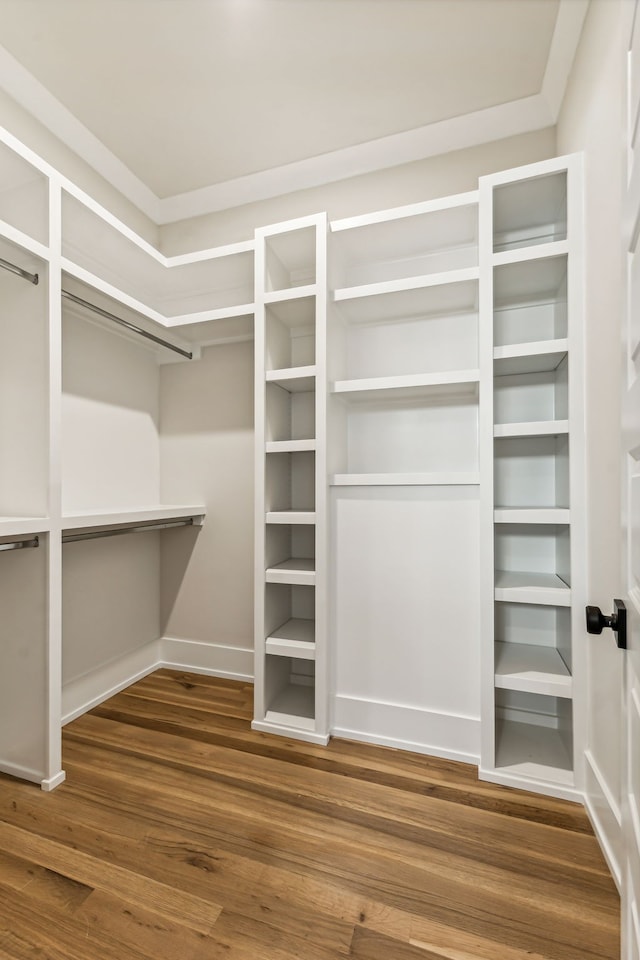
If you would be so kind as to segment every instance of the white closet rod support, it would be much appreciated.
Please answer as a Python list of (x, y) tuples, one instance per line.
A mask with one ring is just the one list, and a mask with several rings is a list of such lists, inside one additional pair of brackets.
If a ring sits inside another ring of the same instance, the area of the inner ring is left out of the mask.
[(0, 258), (0, 267), (26, 280), (37, 286), (39, 282), (39, 278), (38, 274), (31, 273), (20, 267), (10, 262)]
[(163, 339), (158, 337), (129, 321), (123, 319), (67, 291), (61, 290), (62, 297), (67, 299), (105, 318), (123, 326), (139, 335), (171, 350), (181, 355), (190, 360), (193, 358), (192, 352), (186, 351), (179, 347)]
[(63, 543), (75, 542), (79, 541), (109, 537), (133, 533), (162, 530), (177, 527), (194, 526), (194, 517), (179, 520), (124, 527), (79, 533), (63, 534), (62, 539)]
[(0, 551), (5, 551), (39, 547), (39, 538), (37, 537), (27, 540), (14, 541), (5, 543), (0, 543)]

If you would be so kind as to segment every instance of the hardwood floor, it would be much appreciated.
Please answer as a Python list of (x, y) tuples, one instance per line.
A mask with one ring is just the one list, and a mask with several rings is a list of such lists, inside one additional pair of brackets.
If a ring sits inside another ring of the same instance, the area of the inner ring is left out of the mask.
[(247, 684), (160, 670), (64, 728), (66, 782), (52, 793), (0, 776), (0, 957), (60, 960), (319, 960), (348, 957), (364, 960), (617, 960), (619, 900), (585, 814), (578, 805), (478, 782), (474, 767), (336, 739), (325, 749), (250, 731), (252, 687)]

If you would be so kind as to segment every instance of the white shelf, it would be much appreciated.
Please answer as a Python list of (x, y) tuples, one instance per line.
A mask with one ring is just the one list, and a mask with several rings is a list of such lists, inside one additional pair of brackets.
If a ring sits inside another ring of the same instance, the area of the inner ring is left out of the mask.
[(555, 574), (547, 573), (528, 573), (505, 571), (496, 571), (495, 578), (495, 600), (522, 603), (564, 606), (571, 606), (571, 588)]
[(267, 371), (265, 377), (267, 382), (276, 384), (291, 393), (312, 391), (315, 387), (316, 371), (316, 365), (308, 365), (303, 367), (296, 367)]
[(64, 530), (79, 529), (100, 526), (131, 525), (139, 523), (159, 522), (190, 517), (204, 517), (206, 510), (205, 506), (201, 504), (195, 505), (162, 505), (134, 510), (111, 510), (96, 512), (89, 514), (68, 514), (62, 517), (61, 523)]
[(570, 787), (574, 785), (573, 761), (558, 730), (554, 728), (508, 720), (498, 720), (497, 725), (496, 769), (501, 773), (507, 773), (532, 781), (539, 780)]
[(529, 644), (497, 642), (495, 646), (496, 653), (495, 672), (495, 686), (504, 689), (568, 698), (572, 697), (572, 678), (566, 665), (556, 648)]
[(279, 656), (285, 656), (311, 660), (315, 660), (315, 620), (292, 618), (273, 631), (266, 639), (265, 644), (266, 653)]
[(570, 524), (570, 510), (566, 508), (547, 508), (543, 507), (531, 508), (508, 508), (497, 508), (494, 512), (494, 523), (545, 524)]
[(569, 433), (569, 425), (568, 420), (550, 420), (548, 421), (535, 421), (516, 423), (507, 423), (494, 425), (494, 437), (499, 438), (544, 436), (556, 436)]
[(480, 477), (478, 472), (461, 473), (455, 472), (444, 472), (440, 473), (407, 473), (335, 474), (330, 477), (330, 486), (395, 486), (420, 485), (429, 486), (436, 485), (440, 486), (459, 485), (479, 485)]
[(41, 517), (5, 517), (3, 515), (0, 519), (0, 537), (17, 537), (47, 532), (50, 527), (50, 519)]
[(493, 254), (493, 262), (494, 266), (499, 266), (507, 264), (526, 262), (565, 255), (568, 253), (569, 248), (567, 239), (563, 239), (529, 246), (522, 246), (506, 251)]
[(317, 292), (317, 284), (302, 285), (304, 286), (292, 287), (264, 293), (264, 303), (269, 305), (295, 301), (315, 296)]
[(560, 339), (532, 342), (514, 345), (502, 346), (494, 348), (494, 372), (496, 376), (548, 372), (554, 371), (566, 356), (568, 351), (568, 341), (565, 337)]
[(290, 684), (273, 700), (265, 715), (265, 722), (310, 731), (315, 730), (315, 691), (313, 685)]
[(358, 401), (380, 400), (385, 398), (385, 394), (391, 399), (414, 399), (427, 398), (431, 395), (439, 398), (448, 395), (463, 396), (476, 394), (479, 377), (479, 370), (474, 369), (442, 373), (393, 376), (337, 381), (333, 384), (332, 393)]
[(268, 524), (315, 524), (316, 520), (316, 515), (314, 511), (283, 510), (279, 511), (267, 511), (264, 521)]
[(270, 441), (265, 444), (265, 453), (305, 452), (316, 451), (316, 441), (313, 439), (302, 439), (300, 440)]
[[(479, 270), (476, 266), (462, 269), (447, 271), (397, 280), (390, 280), (337, 289), (334, 292), (334, 302), (343, 304), (348, 301), (372, 298), (388, 295), (410, 294), (432, 288), (446, 288), (432, 298), (428, 298), (426, 302), (431, 302), (431, 312), (443, 309), (459, 309), (477, 304), (477, 293), (472, 286), (462, 287), (472, 281), (475, 286), (479, 278)], [(418, 294), (418, 299), (409, 297), (409, 302), (425, 302)], [(455, 285), (461, 285), (459, 290), (455, 290)], [(437, 306), (439, 299), (442, 305)]]
[(266, 569), (265, 576), (266, 583), (279, 583), (299, 585), (315, 585), (315, 560), (306, 558), (293, 558), (282, 562)]

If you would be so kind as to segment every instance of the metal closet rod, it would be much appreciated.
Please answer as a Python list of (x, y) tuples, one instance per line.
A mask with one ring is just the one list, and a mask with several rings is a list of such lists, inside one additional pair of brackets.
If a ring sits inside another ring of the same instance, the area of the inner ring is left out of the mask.
[(0, 267), (26, 280), (37, 286), (39, 282), (39, 277), (37, 273), (32, 273), (4, 259), (0, 258)]
[(26, 539), (4, 543), (0, 543), (0, 551), (5, 551), (39, 547), (39, 536), (34, 538), (26, 540)]
[(187, 518), (179, 520), (125, 527), (79, 533), (62, 534), (62, 543), (74, 542), (116, 536), (133, 533), (162, 530), (177, 527), (194, 526), (194, 518)]
[(128, 320), (125, 320), (82, 298), (63, 289), (61, 292), (63, 297), (81, 306), (138, 334), (181, 355), (190, 360), (193, 358), (192, 352), (187, 351), (147, 331)]

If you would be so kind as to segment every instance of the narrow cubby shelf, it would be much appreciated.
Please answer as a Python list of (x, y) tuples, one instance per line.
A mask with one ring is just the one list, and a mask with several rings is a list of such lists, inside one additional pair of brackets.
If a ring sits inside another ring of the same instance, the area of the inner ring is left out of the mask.
[(559, 606), (569, 606), (571, 602), (571, 587), (556, 574), (543, 572), (509, 571), (497, 570), (495, 574), (495, 600), (535, 604), (547, 604)]
[(316, 577), (315, 570), (315, 563), (313, 559), (309, 558), (290, 558), (266, 569), (265, 576), (266, 583), (278, 583), (314, 586)]
[(497, 438), (510, 438), (544, 436), (556, 436), (569, 433), (569, 422), (566, 420), (549, 420), (496, 424), (494, 426), (494, 436)]
[(567, 170), (560, 170), (541, 175), (522, 178), (496, 185), (493, 191), (493, 249), (495, 253), (567, 239)]
[(494, 521), (506, 522), (510, 511), (527, 511), (529, 515), (521, 522), (538, 522), (537, 518), (557, 515), (557, 522), (569, 522), (568, 510), (570, 505), (569, 472), (569, 436), (565, 433), (557, 435), (526, 435), (498, 438), (494, 440)]
[(494, 348), (494, 372), (495, 376), (541, 373), (551, 372), (555, 371), (566, 357), (568, 352), (568, 338), (560, 338), (552, 340), (532, 342), (526, 344), (508, 345)]
[(306, 299), (315, 295), (317, 291), (315, 284), (309, 284), (291, 288), (278, 290), (265, 293), (264, 298), (265, 304), (284, 304), (288, 303), (295, 304), (301, 300)]
[(496, 770), (520, 777), (525, 781), (534, 782), (542, 781), (570, 788), (574, 786), (573, 763), (572, 750), (561, 733), (557, 729), (536, 724), (502, 719), (496, 721)]
[(311, 731), (315, 730), (315, 700), (313, 687), (299, 684), (290, 684), (285, 687), (274, 697), (265, 713), (265, 722), (272, 725)]
[(495, 266), (493, 272), (493, 341), (496, 348), (507, 347), (512, 349), (516, 346), (565, 339), (568, 334), (568, 300), (567, 271), (568, 255), (563, 255), (521, 261)]
[(306, 365), (308, 366), (287, 368), (267, 371), (265, 376), (266, 382), (274, 384), (289, 392), (307, 392), (315, 389), (316, 365)]
[(285, 389), (296, 389), (295, 380), (303, 382), (316, 374), (316, 342), (315, 333), (316, 311), (316, 297), (310, 295), (264, 304), (263, 317), (265, 337), (265, 378), (268, 383), (277, 383)]
[(499, 507), (494, 510), (494, 523), (499, 524), (568, 524), (570, 520), (570, 510), (566, 508), (544, 507)]
[(502, 266), (506, 264), (529, 262), (551, 257), (558, 257), (566, 254), (569, 248), (566, 239), (557, 240), (541, 241), (539, 245), (519, 247), (509, 250), (495, 253), (492, 260), (494, 266)]
[(266, 453), (308, 452), (316, 450), (316, 441), (312, 439), (302, 439), (300, 440), (270, 441), (266, 443), (265, 448)]
[(572, 694), (572, 680), (570, 672), (557, 649), (536, 644), (497, 642), (495, 646), (495, 684), (498, 688), (570, 698)]
[(296, 617), (288, 620), (270, 632), (265, 641), (265, 649), (267, 654), (292, 657), (311, 660), (315, 659), (315, 620)]
[(316, 520), (316, 516), (315, 511), (308, 511), (290, 509), (286, 510), (271, 510), (266, 512), (265, 521), (268, 524), (298, 524), (302, 525), (315, 524)]

